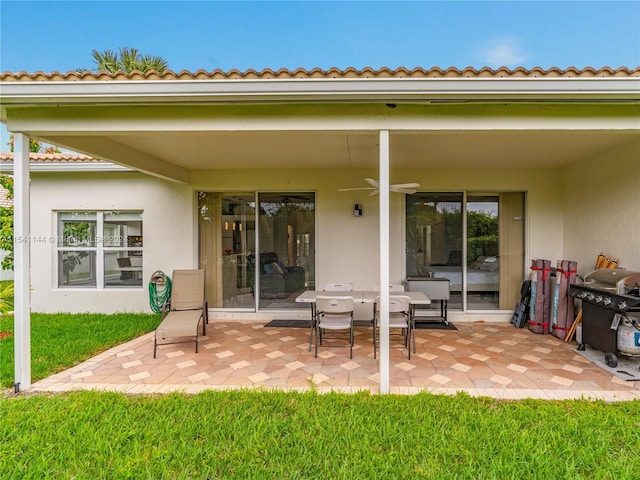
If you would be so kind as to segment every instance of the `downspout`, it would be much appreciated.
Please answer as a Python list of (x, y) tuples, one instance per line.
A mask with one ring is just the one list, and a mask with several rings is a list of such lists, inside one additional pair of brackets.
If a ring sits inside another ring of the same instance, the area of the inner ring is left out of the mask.
[(31, 388), (31, 357), (30, 340), (31, 336), (30, 319), (30, 187), (30, 175), (29, 162), (30, 158), (29, 137), (19, 133), (14, 135), (14, 268), (14, 341), (15, 363), (15, 378), (14, 389), (16, 393)]
[(379, 311), (380, 331), (380, 361), (379, 365), (380, 377), (380, 393), (389, 393), (390, 388), (389, 361), (389, 248), (389, 198), (390, 194), (389, 183), (389, 131), (385, 130), (379, 132), (379, 205), (380, 265), (380, 307)]

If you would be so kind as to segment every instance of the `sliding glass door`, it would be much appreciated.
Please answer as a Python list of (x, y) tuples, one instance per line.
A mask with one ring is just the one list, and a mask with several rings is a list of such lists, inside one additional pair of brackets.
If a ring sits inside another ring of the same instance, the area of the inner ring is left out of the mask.
[(255, 195), (211, 192), (200, 192), (198, 196), (199, 226), (199, 266), (205, 270), (205, 284), (206, 296), (210, 307), (217, 308), (225, 307), (236, 308), (254, 308), (255, 302), (253, 292), (253, 273), (249, 264), (250, 256), (254, 255), (256, 242), (255, 237)]
[(415, 194), (406, 196), (406, 276), (411, 276), (435, 278), (446, 278), (450, 280), (451, 297), (448, 304), (452, 308), (461, 308), (462, 302), (463, 278), (462, 258), (463, 238), (463, 228), (462, 215), (463, 193), (426, 193), (420, 192)]
[(315, 286), (315, 193), (282, 193), (258, 193), (259, 207), (259, 227), (258, 231), (260, 255), (259, 264), (260, 277), (259, 282), (260, 299), (259, 304), (260, 309), (296, 308), (295, 298), (303, 291)]
[(466, 204), (466, 265), (467, 309), (472, 310), (497, 309), (499, 304), (500, 282), (499, 229), (499, 196), (488, 194), (468, 194)]
[(315, 285), (315, 193), (238, 193), (198, 192), (199, 264), (205, 271), (205, 286), (207, 299), (211, 308), (262, 309), (298, 308), (294, 298), (301, 292)]
[(524, 192), (476, 193), (431, 193), (421, 192), (406, 196), (406, 275), (411, 276), (449, 279), (451, 290), (450, 307), (454, 309), (475, 310), (511, 309), (517, 301), (524, 273)]

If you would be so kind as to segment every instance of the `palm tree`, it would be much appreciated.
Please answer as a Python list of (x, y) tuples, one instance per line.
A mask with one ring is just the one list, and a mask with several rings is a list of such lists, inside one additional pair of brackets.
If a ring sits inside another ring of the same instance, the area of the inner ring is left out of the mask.
[[(146, 55), (142, 55), (137, 49), (133, 48), (123, 47), (117, 52), (110, 50), (106, 50), (102, 52), (96, 50), (92, 50), (92, 55), (95, 65), (95, 72), (105, 71), (110, 73), (114, 73), (118, 71), (129, 73), (135, 70), (145, 73), (150, 71), (162, 72), (169, 68), (167, 60), (160, 56)], [(80, 72), (87, 69), (79, 69)]]

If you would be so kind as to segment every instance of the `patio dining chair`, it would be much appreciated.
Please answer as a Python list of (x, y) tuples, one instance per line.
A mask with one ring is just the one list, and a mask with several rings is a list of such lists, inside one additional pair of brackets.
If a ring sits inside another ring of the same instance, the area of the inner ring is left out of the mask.
[[(405, 286), (402, 284), (390, 284), (389, 289), (390, 293), (396, 293), (405, 292)], [(372, 327), (375, 327), (376, 307), (380, 303), (376, 301), (373, 305), (373, 312), (371, 320), (370, 320)], [(374, 290), (378, 292), (380, 291), (380, 286), (375, 284)], [(375, 344), (375, 333), (373, 338), (374, 346)]]
[[(402, 336), (403, 348), (406, 347), (408, 351), (408, 358), (411, 359), (411, 340), (413, 337), (414, 345), (414, 354), (415, 352), (415, 326), (410, 313), (411, 303), (409, 296), (395, 295), (389, 296), (389, 329), (400, 329), (400, 335)], [(375, 310), (373, 330), (374, 358), (377, 358), (377, 336), (380, 325), (380, 299), (378, 296), (375, 301)]]
[(323, 289), (325, 291), (353, 291), (353, 284), (349, 282), (343, 282), (339, 283), (326, 283)]
[[(328, 283), (324, 285), (323, 291), (353, 291), (353, 284), (349, 282), (340, 282), (338, 283)], [(312, 341), (313, 337), (317, 332), (317, 322), (318, 318), (317, 311), (317, 305), (313, 311), (310, 328), (309, 345), (309, 351), (311, 351)]]
[[(350, 358), (352, 358), (353, 345), (354, 341), (354, 301), (352, 296), (318, 296), (316, 299), (316, 314), (317, 318), (316, 329), (315, 357), (317, 358), (318, 350), (318, 344), (322, 345), (323, 339), (327, 330), (337, 333), (339, 330), (348, 331), (348, 339), (350, 351)], [(334, 339), (338, 337), (334, 336), (329, 338)]]
[(174, 270), (172, 277), (172, 288), (170, 301), (162, 308), (162, 321), (155, 331), (154, 342), (154, 358), (156, 358), (157, 347), (160, 345), (195, 341), (195, 352), (198, 353), (198, 332), (199, 326), (202, 322), (202, 335), (206, 335), (206, 324), (208, 324), (208, 306), (204, 296), (204, 270)]
[[(390, 284), (389, 287), (389, 291), (392, 292), (404, 292), (405, 290), (405, 286), (401, 284)], [(375, 291), (380, 291), (380, 289), (379, 285), (377, 285), (373, 287)]]

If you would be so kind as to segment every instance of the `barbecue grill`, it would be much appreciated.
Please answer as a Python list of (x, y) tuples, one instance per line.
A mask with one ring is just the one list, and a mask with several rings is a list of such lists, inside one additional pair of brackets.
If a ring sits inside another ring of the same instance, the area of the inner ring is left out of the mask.
[(584, 283), (570, 285), (570, 295), (582, 301), (582, 342), (578, 348), (584, 351), (586, 344), (597, 350), (605, 351), (605, 363), (611, 367), (616, 367), (618, 362), (618, 327), (622, 319), (627, 316), (627, 312), (640, 312), (640, 294), (638, 290), (640, 283), (640, 272), (631, 271), (618, 268), (597, 270), (585, 275)]

